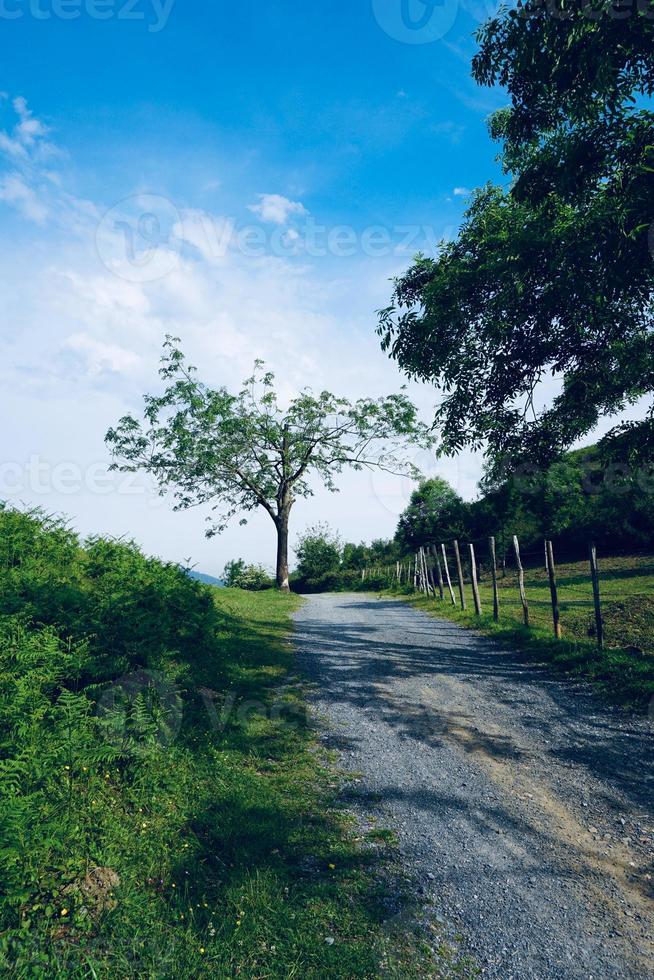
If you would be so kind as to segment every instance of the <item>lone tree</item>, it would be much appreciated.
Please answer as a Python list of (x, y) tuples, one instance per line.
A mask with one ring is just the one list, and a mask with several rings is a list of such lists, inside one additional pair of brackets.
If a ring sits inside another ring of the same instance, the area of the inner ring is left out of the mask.
[(331, 491), (336, 491), (335, 478), (347, 465), (357, 470), (368, 468), (419, 478), (419, 471), (401, 456), (410, 444), (426, 448), (432, 443), (428, 428), (418, 420), (416, 408), (403, 393), (352, 402), (324, 391), (316, 395), (306, 388), (283, 409), (278, 405), (273, 373), (263, 371), (263, 362), (256, 361), (253, 375), (235, 395), (223, 387), (213, 389), (198, 380), (195, 368), (187, 364), (176, 337), (166, 337), (159, 374), (167, 384), (163, 395), (146, 395), (143, 423), (128, 414), (105, 435), (115, 458), (112, 468), (124, 471), (144, 470), (154, 477), (161, 493), (173, 491), (176, 511), (207, 503), (211, 508), (207, 537), (220, 532), (234, 515), (261, 507), (270, 515), (277, 532), (276, 585), (288, 590), (288, 542), (290, 513), (296, 498), (312, 496), (311, 477), (312, 473)]

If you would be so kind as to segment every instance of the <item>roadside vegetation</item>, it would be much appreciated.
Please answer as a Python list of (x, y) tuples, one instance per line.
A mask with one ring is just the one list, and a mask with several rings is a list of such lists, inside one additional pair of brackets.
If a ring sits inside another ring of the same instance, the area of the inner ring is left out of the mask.
[(301, 691), (292, 676), (292, 653), (288, 643), (289, 615), (301, 599), (275, 590), (209, 589), (173, 565), (144, 557), (133, 544), (100, 539), (83, 542), (61, 521), (4, 509), (0, 515), (0, 972), (6, 977), (307, 977), (442, 976), (450, 967), (446, 949), (385, 927), (384, 893), (377, 877), (388, 849), (356, 832), (335, 802), (339, 780), (318, 750), (307, 727)]

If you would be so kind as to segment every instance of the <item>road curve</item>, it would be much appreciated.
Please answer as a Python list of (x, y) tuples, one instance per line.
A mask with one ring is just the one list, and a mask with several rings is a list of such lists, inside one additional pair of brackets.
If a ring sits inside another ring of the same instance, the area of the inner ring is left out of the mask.
[(301, 667), (315, 683), (313, 699), (318, 723), (341, 752), (343, 768), (362, 773), (350, 798), (357, 811), (397, 830), (402, 861), (447, 920), (462, 933), (484, 976), (506, 980), (643, 980), (654, 975), (654, 871), (652, 866), (654, 823), (653, 731), (648, 719), (632, 719), (600, 703), (585, 687), (555, 677), (467, 630), (419, 612), (402, 601), (361, 594), (324, 594), (309, 597), (296, 614), (295, 642)]

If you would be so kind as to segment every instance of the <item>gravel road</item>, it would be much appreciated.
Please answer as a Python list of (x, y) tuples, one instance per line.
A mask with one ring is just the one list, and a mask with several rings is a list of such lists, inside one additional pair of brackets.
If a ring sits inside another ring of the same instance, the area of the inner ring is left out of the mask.
[(350, 804), (363, 819), (375, 818), (398, 833), (401, 861), (451, 926), (461, 932), (484, 977), (518, 980), (645, 978), (654, 977), (654, 812), (653, 729), (648, 719), (633, 719), (599, 702), (584, 686), (556, 678), (485, 639), (444, 620), (436, 620), (400, 601), (362, 594), (325, 594), (309, 597), (296, 614), (295, 640), (301, 667), (314, 682), (313, 704), (326, 741), (340, 750), (343, 768), (362, 775), (348, 792)]

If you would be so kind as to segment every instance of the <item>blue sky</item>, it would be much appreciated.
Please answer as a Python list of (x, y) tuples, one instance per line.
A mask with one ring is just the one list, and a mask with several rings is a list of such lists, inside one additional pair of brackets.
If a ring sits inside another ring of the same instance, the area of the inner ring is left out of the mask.
[[(504, 101), (502, 93), (478, 89), (468, 75), (475, 27), (493, 8), (473, 1), (425, 6), (422, 0), (314, 0), (312, 4), (135, 0), (2, 0), (0, 34), (0, 311), (5, 355), (0, 370), (8, 424), (0, 496), (67, 512), (81, 530), (133, 535), (147, 550), (173, 559), (192, 556), (204, 570), (215, 573), (235, 554), (270, 564), (274, 528), (265, 514), (211, 542), (204, 542), (202, 514), (173, 515), (142, 480), (131, 486), (99, 480), (107, 464), (102, 434), (122, 413), (139, 407), (140, 394), (157, 384), (156, 365), (164, 333), (175, 332), (210, 383), (233, 383), (246, 376), (255, 356), (271, 364), (287, 397), (306, 383), (349, 395), (389, 393), (404, 381), (378, 348), (374, 312), (390, 298), (389, 278), (407, 266), (413, 254), (456, 232), (469, 189), (500, 175), (483, 120)], [(353, 473), (342, 481), (343, 493), (332, 498), (321, 491), (297, 507), (295, 529), (326, 518), (349, 540), (390, 535), (411, 487), (402, 481)], [(467, 455), (456, 461), (419, 460), (427, 472), (443, 472), (465, 496), (473, 495), (480, 462)], [(415, 384), (410, 389), (428, 420), (437, 394)]]

